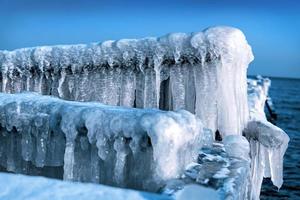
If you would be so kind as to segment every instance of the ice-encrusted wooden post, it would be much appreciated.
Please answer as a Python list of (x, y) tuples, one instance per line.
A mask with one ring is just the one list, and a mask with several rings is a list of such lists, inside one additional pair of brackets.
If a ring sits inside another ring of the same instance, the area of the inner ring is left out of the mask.
[(0, 51), (1, 80), (2, 92), (13, 93), (24, 91), (34, 91), (42, 94), (58, 96), (63, 99), (79, 101), (97, 101), (105, 104), (144, 108), (154, 107), (169, 110), (185, 109), (197, 115), (202, 121), (205, 127), (210, 128), (214, 133), (217, 129), (223, 136), (231, 134), (241, 134), (248, 118), (246, 71), (249, 63), (253, 58), (251, 50), (241, 30), (229, 27), (212, 27), (201, 32), (188, 34), (182, 33), (176, 33), (157, 38), (129, 39), (84, 45), (52, 46), (19, 49), (12, 51)]

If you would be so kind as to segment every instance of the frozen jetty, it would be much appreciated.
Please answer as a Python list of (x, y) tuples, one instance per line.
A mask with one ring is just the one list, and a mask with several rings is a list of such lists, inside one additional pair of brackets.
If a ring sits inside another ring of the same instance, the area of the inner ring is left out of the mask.
[(53, 46), (18, 49), (13, 51), (0, 51), (0, 90), (0, 120), (1, 125), (0, 144), (0, 163), (2, 170), (33, 175), (40, 175), (68, 180), (97, 183), (162, 193), (173, 199), (191, 199), (199, 196), (199, 192), (210, 199), (259, 199), (260, 188), (263, 177), (270, 177), (276, 186), (280, 187), (282, 183), (282, 160), (289, 138), (283, 131), (267, 121), (263, 109), (269, 86), (266, 79), (249, 80), (247, 85), (247, 68), (253, 57), (251, 49), (241, 31), (230, 27), (212, 27), (201, 32), (192, 34), (176, 33), (157, 38), (110, 41), (86, 45)]

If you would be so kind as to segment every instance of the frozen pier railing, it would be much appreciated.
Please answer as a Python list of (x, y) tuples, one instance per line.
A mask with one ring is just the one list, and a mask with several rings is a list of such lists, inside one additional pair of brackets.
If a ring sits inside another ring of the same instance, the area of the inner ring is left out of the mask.
[(12, 51), (0, 51), (1, 80), (2, 92), (15, 93), (22, 91), (34, 91), (42, 94), (58, 96), (63, 99), (79, 101), (97, 101), (105, 104), (144, 108), (158, 108), (169, 110), (185, 109), (197, 115), (202, 121), (205, 127), (210, 128), (214, 133), (217, 129), (222, 135), (235, 134), (241, 134), (248, 120), (246, 69), (253, 58), (251, 49), (240, 30), (229, 27), (215, 27), (206, 29), (202, 32), (189, 34), (181, 33), (170, 34), (159, 38), (148, 38), (137, 40), (130, 40), (126, 39), (86, 45), (52, 46), (19, 49)]
[(270, 79), (259, 76), (255, 79), (248, 79), (248, 98), (250, 117), (247, 127), (244, 131), (245, 136), (247, 137), (250, 143), (251, 169), (251, 177), (249, 186), (249, 199), (259, 199), (263, 177), (270, 177), (273, 183), (278, 189), (282, 186), (283, 180), (283, 157), (288, 145), (289, 139), (288, 135), (284, 131), (267, 121), (267, 119), (264, 110), (266, 100), (268, 96), (268, 91), (271, 84)]
[(0, 164), (9, 171), (20, 173), (34, 173), (34, 167), (42, 168), (63, 166), (64, 171), (63, 177), (67, 180), (101, 183), (123, 187), (136, 188), (151, 191), (156, 191), (164, 181), (180, 176), (186, 165), (196, 159), (198, 150), (201, 146), (202, 129), (201, 122), (193, 115), (186, 111), (168, 112), (155, 109), (139, 109), (105, 106), (98, 103), (88, 103), (70, 102), (36, 94), (5, 94), (1, 93), (0, 98), (1, 133), (0, 138)]

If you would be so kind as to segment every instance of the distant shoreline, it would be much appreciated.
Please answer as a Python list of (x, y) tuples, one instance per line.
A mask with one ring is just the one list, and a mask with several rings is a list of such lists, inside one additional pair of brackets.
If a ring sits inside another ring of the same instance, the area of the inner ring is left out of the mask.
[[(300, 80), (300, 76), (299, 78), (295, 77), (281, 77), (275, 76), (261, 75), (262, 76), (263, 77), (267, 77), (273, 79), (289, 79)], [(257, 75), (247, 75), (248, 78), (252, 78), (257, 76), (258, 75), (259, 75), (261, 74), (257, 74)]]

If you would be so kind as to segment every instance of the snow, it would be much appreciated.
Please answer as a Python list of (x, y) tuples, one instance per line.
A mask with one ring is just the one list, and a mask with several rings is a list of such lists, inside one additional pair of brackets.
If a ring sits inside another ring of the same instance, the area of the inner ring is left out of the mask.
[(18, 49), (13, 51), (0, 51), (0, 62), (2, 77), (1, 85), (2, 92), (11, 93), (17, 93), (21, 91), (34, 91), (42, 94), (53, 95), (67, 100), (84, 101), (97, 101), (108, 105), (144, 108), (159, 108), (169, 110), (185, 109), (197, 115), (202, 121), (205, 127), (211, 129), (213, 133), (217, 130), (223, 135), (241, 134), (248, 121), (248, 116), (246, 72), (248, 65), (253, 59), (251, 48), (240, 30), (230, 27), (211, 27), (201, 32), (193, 33), (173, 33), (158, 38), (128, 39), (83, 45), (48, 46)]
[(187, 111), (168, 112), (155, 109), (137, 109), (102, 105), (98, 103), (83, 103), (66, 101), (51, 97), (32, 93), (10, 94), (0, 93), (1, 137), (0, 162), (3, 167), (12, 172), (34, 174), (30, 168), (26, 167), (29, 161), (36, 167), (56, 167), (63, 166), (65, 180), (101, 183), (123, 187), (137, 188), (155, 192), (166, 180), (180, 176), (186, 165), (197, 158), (197, 151), (202, 146), (203, 129), (200, 120)]
[(97, 184), (91, 184), (75, 183), (64, 181), (57, 180), (41, 177), (34, 177), (22, 175), (17, 175), (4, 173), (0, 173), (0, 182), (6, 184), (1, 184), (0, 193), (0, 199), (11, 200), (34, 200), (38, 199), (49, 200), (71, 200), (75, 199), (80, 200), (127, 200), (168, 200), (172, 198), (164, 195), (159, 195), (150, 193), (131, 190), (111, 187)]

